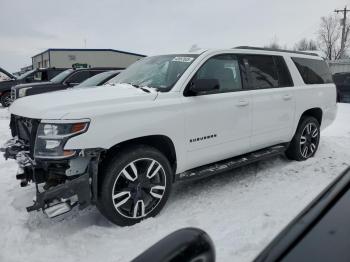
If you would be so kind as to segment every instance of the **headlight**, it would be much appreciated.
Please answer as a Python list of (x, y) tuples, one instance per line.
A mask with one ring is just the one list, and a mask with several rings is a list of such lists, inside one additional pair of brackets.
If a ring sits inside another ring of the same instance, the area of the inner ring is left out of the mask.
[(76, 154), (76, 150), (64, 150), (64, 147), (69, 138), (83, 133), (87, 131), (89, 123), (87, 120), (86, 122), (64, 123), (40, 123), (38, 128), (36, 141), (35, 146), (34, 154), (35, 158), (56, 159), (68, 158)]
[(18, 98), (20, 98), (26, 96), (26, 92), (27, 90), (33, 88), (31, 87), (25, 87), (27, 88), (23, 88), (19, 89), (18, 94)]

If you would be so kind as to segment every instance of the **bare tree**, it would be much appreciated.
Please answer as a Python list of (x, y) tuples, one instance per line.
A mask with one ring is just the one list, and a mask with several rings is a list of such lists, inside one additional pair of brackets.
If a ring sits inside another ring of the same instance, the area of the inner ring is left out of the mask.
[(308, 51), (317, 50), (317, 43), (313, 40), (311, 39), (309, 40), (305, 38), (304, 38), (295, 44), (294, 49), (294, 50), (301, 51)]
[(264, 46), (265, 48), (276, 49), (282, 49), (280, 43), (279, 45), (278, 40), (275, 36), (272, 41), (271, 40), (270, 44)]
[[(321, 23), (320, 28), (318, 33), (319, 45), (320, 49), (326, 54), (326, 58), (330, 60), (335, 60), (340, 59), (341, 51), (341, 27), (339, 19), (336, 15), (329, 15), (331, 16), (321, 18)], [(350, 28), (350, 24), (346, 25), (345, 34), (346, 43), (345, 46), (345, 53), (350, 44), (348, 38)]]

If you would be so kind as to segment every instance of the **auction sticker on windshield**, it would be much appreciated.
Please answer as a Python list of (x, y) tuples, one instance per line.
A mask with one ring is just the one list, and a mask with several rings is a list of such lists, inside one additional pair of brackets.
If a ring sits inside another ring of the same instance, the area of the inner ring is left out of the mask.
[(180, 62), (184, 62), (188, 63), (193, 61), (192, 60), (195, 58), (191, 57), (176, 57), (171, 61)]

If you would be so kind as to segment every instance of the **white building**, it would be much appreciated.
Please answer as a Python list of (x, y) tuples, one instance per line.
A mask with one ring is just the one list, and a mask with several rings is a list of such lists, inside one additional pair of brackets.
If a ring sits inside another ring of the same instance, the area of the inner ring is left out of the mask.
[(327, 61), (329, 66), (332, 73), (333, 74), (343, 72), (350, 72), (350, 59), (342, 59), (344, 60), (328, 61)]
[(125, 68), (136, 61), (144, 57), (144, 55), (128, 52), (111, 49), (47, 49), (47, 50), (32, 57), (32, 62), (33, 68), (46, 68), (50, 67), (63, 68), (69, 68), (77, 64), (83, 67), (112, 67)]

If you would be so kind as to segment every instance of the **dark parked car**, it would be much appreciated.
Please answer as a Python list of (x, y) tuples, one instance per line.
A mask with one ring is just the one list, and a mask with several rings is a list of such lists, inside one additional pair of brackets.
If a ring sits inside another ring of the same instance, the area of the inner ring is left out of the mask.
[(337, 73), (333, 75), (333, 79), (336, 85), (337, 89), (337, 98), (338, 102), (343, 102), (350, 103), (350, 72), (345, 72), (343, 73)]
[[(346, 262), (350, 261), (350, 251), (349, 247), (350, 231), (350, 167), (338, 177), (322, 192), (257, 256), (254, 262), (273, 262), (277, 261), (288, 262), (306, 262), (310, 261), (325, 262), (333, 261), (342, 262)], [(159, 241), (133, 260), (133, 262), (144, 262), (148, 261), (159, 262), (171, 262), (178, 261), (185, 262), (196, 261), (215, 262), (215, 251), (213, 242), (205, 232), (199, 229), (193, 228), (187, 228), (176, 231)]]
[(12, 79), (16, 79), (16, 77), (2, 68), (0, 66), (0, 81), (7, 81)]
[(61, 90), (77, 86), (78, 85), (87, 79), (100, 73), (112, 70), (121, 69), (119, 68), (85, 68), (83, 69), (68, 69), (62, 72), (55, 77), (50, 80), (51, 81), (37, 83), (27, 84), (21, 84), (13, 87), (11, 91), (11, 100), (13, 101), (19, 98), (32, 95)]
[(101, 73), (98, 74), (87, 79), (75, 87), (85, 87), (100, 86), (106, 83), (111, 79), (120, 73), (123, 70), (114, 70), (112, 71), (108, 71)]
[(10, 79), (5, 81), (1, 81), (0, 84), (0, 101), (2, 105), (2, 106), (7, 107), (11, 104), (11, 88), (16, 85), (26, 83), (31, 83), (35, 82), (48, 81), (63, 71), (67, 69), (64, 68), (37, 68), (39, 69), (34, 69), (27, 72), (26, 72), (18, 77), (10, 76)]

